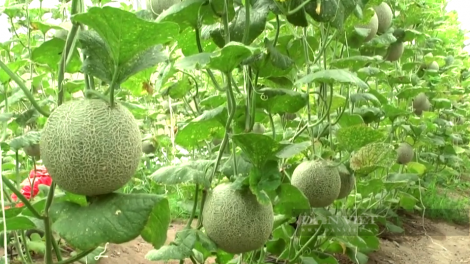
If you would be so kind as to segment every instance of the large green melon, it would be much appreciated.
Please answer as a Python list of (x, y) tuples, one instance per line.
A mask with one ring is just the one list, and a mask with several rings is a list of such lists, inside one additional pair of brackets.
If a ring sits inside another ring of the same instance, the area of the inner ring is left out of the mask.
[(218, 248), (233, 254), (239, 254), (262, 248), (268, 240), (273, 228), (274, 221), (274, 217), (272, 205), (263, 205), (259, 203), (255, 195), (249, 189), (241, 190), (235, 190), (230, 183), (224, 183), (215, 187), (208, 195), (203, 209), (202, 216), (203, 225), (206, 233), (210, 239), (214, 241)]
[(52, 112), (41, 134), (40, 149), (42, 160), (53, 180), (62, 189), (69, 192), (82, 195), (93, 196), (110, 193), (119, 189), (129, 181), (137, 169), (142, 153), (142, 146), (141, 135), (138, 124), (129, 110), (118, 103), (112, 109), (108, 103), (99, 99), (86, 99), (68, 102), (60, 106)]

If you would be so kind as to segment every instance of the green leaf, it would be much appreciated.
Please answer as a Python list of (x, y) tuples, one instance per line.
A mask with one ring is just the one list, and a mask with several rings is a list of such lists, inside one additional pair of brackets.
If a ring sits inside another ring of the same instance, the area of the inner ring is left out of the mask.
[(7, 231), (10, 230), (10, 231), (17, 230), (25, 230), (32, 229), (36, 228), (36, 226), (32, 220), (25, 216), (14, 216), (16, 217), (9, 218), (6, 222), (0, 221), (1, 229), (0, 227), (0, 232), (6, 231), (4, 229), (4, 224), (6, 224)]
[(205, 67), (206, 65), (210, 63), (211, 59), (211, 53), (199, 53), (190, 56), (184, 57), (176, 61), (175, 66), (177, 68), (183, 70), (190, 70), (201, 69)]
[(193, 249), (195, 245), (198, 240), (198, 229), (185, 229), (180, 231), (176, 234), (176, 238), (173, 244), (166, 246), (166, 245), (156, 250), (152, 250), (148, 252), (145, 258), (151, 261), (160, 261), (179, 260), (183, 260), (190, 257)]
[(185, 148), (193, 148), (197, 147), (198, 143), (203, 140), (207, 139), (207, 140), (211, 139), (216, 136), (220, 138), (224, 135), (225, 131), (224, 125), (227, 114), (227, 109), (223, 106), (204, 112), (203, 114), (196, 118), (191, 121), (179, 130), (177, 134), (176, 133), (175, 143)]
[(361, 148), (351, 156), (350, 161), (350, 167), (355, 171), (356, 175), (366, 175), (380, 168), (389, 169), (395, 163), (397, 158), (397, 154), (392, 145), (385, 143), (378, 143), (377, 142), (368, 144)]
[[(198, 28), (199, 18), (203, 18), (201, 22), (206, 22), (203, 24), (209, 24), (214, 22), (213, 19), (214, 14), (212, 11), (210, 4), (204, 4), (207, 2), (204, 0), (186, 0), (179, 3), (175, 4), (161, 13), (155, 21), (161, 23), (166, 21), (170, 21), (178, 24), (181, 30), (185, 30), (188, 26), (194, 29)], [(229, 21), (233, 16), (233, 12), (229, 12)], [(214, 2), (214, 6), (217, 6), (218, 1)]]
[[(246, 10), (245, 6), (241, 6), (237, 11), (234, 18), (229, 24), (230, 41), (235, 41), (249, 45), (264, 32), (269, 11), (269, 7), (265, 3), (265, 1), (255, 1), (250, 10), (249, 33), (244, 43), (246, 16)], [(212, 25), (203, 27), (203, 35), (207, 38), (210, 36), (215, 44), (221, 48), (225, 46), (224, 31), (224, 27), (219, 23), (217, 23)]]
[(338, 130), (336, 135), (340, 148), (350, 151), (357, 150), (362, 147), (370, 143), (385, 140), (386, 136), (385, 134), (371, 127), (363, 125), (355, 125), (353, 126), (343, 127)]
[(70, 202), (63, 202), (53, 203), (51, 210), (51, 216), (56, 220), (52, 226), (53, 230), (57, 232), (67, 242), (76, 249), (85, 250), (96, 247), (107, 242), (119, 244), (133, 240), (140, 235), (146, 241), (152, 244), (155, 248), (159, 248), (164, 244), (167, 237), (167, 230), (170, 223), (170, 213), (168, 200), (161, 196), (150, 194), (131, 194), (111, 193), (111, 194), (95, 197), (88, 206), (83, 206)]
[[(33, 49), (31, 57), (32, 61), (41, 64), (45, 64), (50, 67), (54, 71), (58, 71), (59, 63), (62, 57), (62, 53), (65, 45), (65, 40), (54, 38), (44, 42), (37, 48)], [(79, 72), (82, 63), (77, 49), (72, 50), (72, 57), (66, 68), (66, 73), (75, 73)]]
[(364, 67), (368, 64), (380, 61), (380, 59), (374, 57), (364, 56), (353, 56), (349, 57), (332, 60), (330, 64), (332, 66), (330, 67), (341, 68), (350, 68), (355, 69), (359, 68)]
[(259, 89), (259, 94), (256, 100), (256, 105), (258, 108), (262, 108), (266, 109), (269, 113), (274, 114), (289, 113), (293, 113), (297, 112), (307, 105), (308, 101), (308, 97), (307, 94), (286, 89), (261, 88), (263, 89)]
[(3, 217), (3, 215), (6, 219), (11, 218), (12, 218), (19, 215), (22, 212), (23, 208), (12, 207), (7, 209), (6, 209), (2, 212), (0, 212), (0, 217)]
[(265, 38), (264, 42), (267, 49), (269, 58), (273, 66), (285, 70), (289, 69), (294, 65), (294, 61), (292, 59), (285, 55), (281, 53), (274, 47), (273, 46), (273, 42), (268, 40), (269, 39)]
[(83, 47), (84, 52), (88, 55), (83, 64), (82, 69), (83, 72), (101, 79), (109, 84), (111, 83), (116, 71), (116, 82), (120, 84), (126, 81), (130, 76), (147, 69), (153, 67), (159, 63), (167, 60), (167, 55), (161, 52), (162, 46), (158, 45), (150, 47), (146, 50), (141, 51), (133, 57), (119, 65), (112, 58), (108, 48), (103, 39), (94, 31), (85, 31), (80, 33), (80, 41)]
[(404, 231), (404, 229), (388, 221), (387, 220), (385, 226), (387, 229), (388, 230), (393, 233), (403, 233)]
[(92, 7), (85, 13), (81, 13), (73, 16), (72, 21), (81, 23), (95, 30), (100, 36), (106, 44), (110, 58), (114, 61), (116, 65), (124, 65), (132, 60), (141, 53), (159, 44), (166, 43), (173, 40), (174, 36), (178, 36), (179, 27), (177, 24), (169, 22), (161, 23), (150, 22), (139, 18), (133, 13), (113, 7), (106, 6), (104, 7)]
[(290, 184), (284, 183), (276, 190), (277, 198), (278, 196), (277, 202), (274, 203), (274, 212), (277, 214), (281, 214), (289, 216), (297, 216), (303, 213), (310, 212), (311, 207), (308, 198), (298, 189), (294, 186)]
[(206, 187), (210, 187), (210, 183), (207, 177), (206, 177), (208, 169), (213, 165), (214, 161), (208, 160), (197, 160), (199, 161), (189, 162), (183, 164), (172, 166), (167, 166), (160, 168), (149, 176), (152, 180), (160, 184), (170, 185), (174, 185), (184, 183), (200, 184)]
[[(18, 70), (29, 63), (28, 61), (19, 59), (19, 60), (12, 62), (8, 63), (7, 65), (9, 69), (13, 72), (18, 72)], [(10, 81), (11, 79), (9, 75), (2, 69), (0, 69), (0, 83), (4, 84)], [(2, 105), (4, 105), (4, 102), (2, 102)]]
[(364, 125), (364, 121), (360, 114), (352, 114), (344, 112), (343, 114), (338, 122), (341, 127), (346, 127), (360, 125)]
[(411, 173), (390, 173), (387, 177), (387, 181), (394, 182), (400, 182), (402, 181), (407, 182), (411, 182), (409, 181), (415, 182), (419, 181), (419, 177), (417, 174)]
[(385, 117), (387, 117), (392, 121), (393, 121), (398, 117), (402, 116), (406, 116), (410, 114), (408, 111), (397, 108), (394, 106), (390, 104), (386, 104), (382, 106), (382, 107), (385, 114)]
[[(237, 168), (236, 172), (239, 174), (244, 175), (248, 175), (251, 170), (253, 166), (253, 165), (245, 160), (241, 155), (237, 155), (236, 158), (236, 162)], [(220, 170), (224, 175), (228, 177), (232, 176), (236, 176), (235, 173), (234, 166), (233, 168), (234, 162), (234, 158), (232, 154), (229, 159), (225, 162)]]
[(276, 154), (277, 157), (281, 159), (287, 159), (295, 156), (302, 152), (311, 146), (311, 141), (305, 141), (299, 143), (289, 144), (285, 145), (281, 144), (281, 148)]
[(218, 70), (224, 73), (228, 73), (230, 72), (241, 64), (241, 62), (251, 56), (255, 50), (255, 49), (237, 42), (230, 42), (221, 49), (219, 53), (211, 58), (209, 65), (210, 68)]
[(169, 87), (165, 89), (160, 93), (165, 96), (169, 96), (173, 99), (181, 99), (185, 97), (193, 87), (194, 85), (190, 79), (189, 79), (186, 74), (184, 77), (179, 80), (178, 80)]
[(46, 246), (42, 238), (39, 234), (35, 233), (34, 232), (31, 236), (31, 239), (27, 239), (26, 243), (28, 247), (28, 250), (30, 250), (36, 253), (37, 254), (44, 254), (46, 251)]
[(14, 118), (15, 114), (13, 113), (1, 113), (0, 116), (0, 122), (5, 123), (9, 122), (10, 120)]
[[(97, 248), (87, 255), (79, 260), (80, 263), (87, 264), (95, 264), (99, 263), (100, 258), (94, 258), (100, 256), (103, 252), (105, 250), (104, 247), (97, 247)], [(71, 252), (70, 256), (74, 257), (77, 253), (78, 252), (75, 251)], [(44, 241), (42, 244), (44, 245)]]
[(355, 103), (363, 101), (372, 101), (375, 106), (380, 106), (381, 103), (380, 102), (373, 94), (369, 93), (354, 93), (356, 94), (351, 94), (350, 97), (351, 103)]
[(249, 179), (249, 184), (252, 190), (256, 190), (256, 192), (267, 191), (273, 191), (277, 189), (281, 183), (281, 175), (278, 168), (278, 162), (274, 160), (268, 160), (262, 165), (252, 167), (250, 172)]
[(351, 72), (347, 70), (339, 69), (330, 69), (328, 70), (324, 70), (309, 74), (296, 81), (296, 84), (305, 84), (313, 82), (325, 83), (329, 83), (333, 84), (335, 82), (345, 83), (355, 85), (363, 89), (367, 89), (368, 85), (363, 81), (356, 76)]
[(277, 151), (279, 147), (278, 142), (268, 136), (260, 134), (250, 133), (246, 133), (242, 134), (238, 134), (232, 135), (232, 139), (235, 144), (240, 147), (251, 163), (255, 164), (256, 166), (260, 166), (270, 159), (274, 158)]
[(406, 166), (409, 171), (419, 174), (417, 175), (423, 175), (426, 171), (427, 170), (425, 165), (422, 164), (417, 162), (409, 162)]

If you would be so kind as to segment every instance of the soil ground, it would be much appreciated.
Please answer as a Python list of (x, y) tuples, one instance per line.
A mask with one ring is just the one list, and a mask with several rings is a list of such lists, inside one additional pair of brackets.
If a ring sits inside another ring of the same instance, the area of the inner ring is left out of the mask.
[[(421, 216), (405, 214), (403, 221), (404, 234), (395, 234), (383, 233), (380, 238), (381, 242), (379, 250), (371, 254), (368, 264), (447, 264), (470, 263), (470, 228), (467, 226), (459, 226), (440, 221), (433, 221), (428, 219), (424, 219), (424, 225)], [(125, 244), (107, 244), (107, 250), (98, 264), (162, 264), (165, 262), (152, 262), (145, 259), (145, 255), (152, 249), (154, 249), (140, 237)], [(175, 235), (178, 231), (183, 229), (185, 225), (185, 221), (174, 221), (169, 227), (166, 244), (174, 240)], [(341, 264), (350, 264), (354, 263), (344, 256), (336, 256)], [(214, 259), (210, 259), (205, 263), (214, 264)], [(172, 261), (167, 264), (178, 264), (180, 261)], [(190, 260), (186, 260), (183, 264), (192, 264)]]

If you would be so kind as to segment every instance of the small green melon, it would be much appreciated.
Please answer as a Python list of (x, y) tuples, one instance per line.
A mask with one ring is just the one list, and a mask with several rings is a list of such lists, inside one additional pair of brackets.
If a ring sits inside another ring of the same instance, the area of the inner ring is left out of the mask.
[(326, 161), (304, 161), (295, 168), (291, 178), (291, 184), (299, 189), (309, 200), (311, 207), (324, 207), (333, 203), (335, 199), (337, 199), (341, 189), (341, 179), (337, 168)]
[(405, 47), (403, 42), (395, 42), (390, 45), (387, 51), (387, 53), (385, 57), (385, 60), (392, 62), (397, 61), (400, 59), (404, 52)]
[(155, 153), (156, 149), (156, 148), (152, 142), (146, 141), (147, 142), (143, 142), (142, 147), (142, 151), (144, 154), (148, 154)]
[(378, 18), (376, 13), (375, 12), (368, 24), (361, 25), (357, 25), (356, 28), (361, 28), (370, 30), (368, 35), (365, 39), (364, 42), (367, 42), (371, 40), (376, 36), (378, 29)]
[(274, 220), (274, 216), (273, 209), (271, 204), (265, 205), (260, 204), (255, 196), (248, 188), (241, 190), (235, 190), (233, 183), (222, 183), (209, 192), (203, 208), (202, 217), (202, 222), (207, 235), (219, 248), (231, 254), (239, 254), (259, 249), (263, 247), (270, 237), (273, 228)]
[(433, 62), (429, 64), (427, 68), (429, 69), (427, 70), (432, 70), (439, 71), (440, 68), (438, 63), (435, 61), (433, 61)]
[(106, 102), (100, 99), (85, 99), (64, 103), (53, 111), (47, 121), (42, 131), (39, 144), (42, 160), (52, 178), (57, 185), (64, 190), (79, 195), (93, 196), (111, 193), (122, 187), (131, 179), (138, 167), (142, 153), (142, 141), (139, 126), (131, 112), (122, 105), (117, 103), (112, 107)]
[(341, 181), (341, 187), (340, 192), (337, 198), (338, 199), (342, 199), (348, 196), (354, 188), (355, 184), (355, 176), (349, 172), (344, 164), (341, 164), (338, 168), (339, 173)]
[(263, 124), (257, 122), (255, 123), (254, 123), (253, 127), (252, 132), (258, 134), (264, 134), (265, 130), (265, 128)]
[(415, 113), (419, 114), (420, 116), (423, 111), (427, 111), (430, 109), (431, 105), (425, 93), (420, 93), (414, 98), (413, 102), (413, 106)]
[(154, 15), (154, 17), (158, 16), (160, 14), (165, 10), (178, 3), (182, 1), (180, 0), (146, 0), (146, 3), (147, 9), (151, 11)]
[(392, 23), (393, 14), (391, 9), (389, 5), (385, 2), (383, 2), (379, 5), (374, 7), (374, 9), (377, 15), (378, 21), (378, 28), (377, 33), (381, 34), (386, 32), (390, 27)]
[(414, 154), (414, 152), (412, 146), (405, 142), (400, 144), (397, 150), (397, 163), (405, 165), (412, 161)]

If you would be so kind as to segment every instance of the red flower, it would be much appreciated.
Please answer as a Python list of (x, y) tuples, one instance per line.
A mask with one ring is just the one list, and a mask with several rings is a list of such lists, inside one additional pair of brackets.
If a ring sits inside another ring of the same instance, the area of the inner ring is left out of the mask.
[[(39, 192), (39, 185), (41, 184), (49, 186), (52, 184), (52, 179), (44, 166), (38, 166), (35, 171), (34, 169), (30, 171), (29, 177), (24, 180), (21, 184), (22, 188), (20, 192), (29, 200), (35, 197)], [(12, 194), (11, 197), (14, 201), (18, 201), (18, 197), (14, 194)], [(18, 203), (15, 207), (21, 207), (25, 205), (22, 203)], [(31, 185), (34, 181), (34, 185), (31, 191)]]

